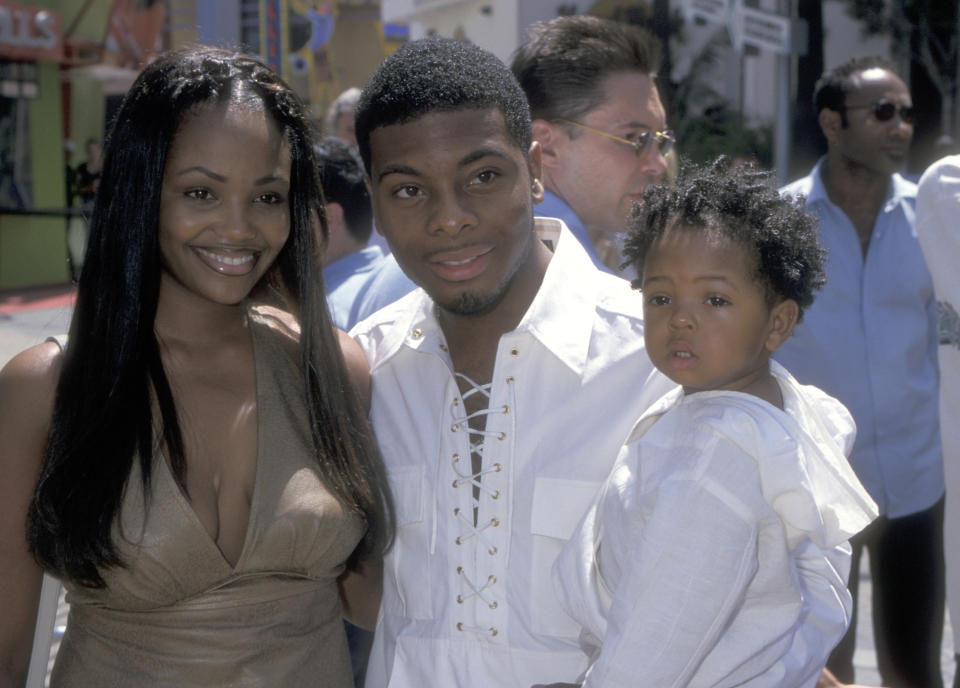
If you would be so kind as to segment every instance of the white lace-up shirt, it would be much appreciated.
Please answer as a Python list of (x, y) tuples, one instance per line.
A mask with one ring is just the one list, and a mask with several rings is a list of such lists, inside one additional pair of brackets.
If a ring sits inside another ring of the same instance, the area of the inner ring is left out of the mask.
[[(624, 280), (597, 271), (578, 242), (559, 220), (537, 218), (537, 235), (555, 249), (540, 290), (518, 327), (500, 338), (492, 384), (476, 392), (488, 396), (484, 433), (469, 430), (464, 404), (431, 299), (419, 289), (358, 325), (351, 333), (365, 350), (371, 366), (373, 422), (396, 504), (397, 539), (385, 562), (383, 601), (366, 681), (368, 688), (501, 687), (574, 680), (585, 668), (585, 658), (578, 645), (579, 627), (561, 608), (551, 585), (550, 567), (612, 467), (619, 448), (639, 415), (671, 385), (653, 367), (643, 350), (641, 297)], [(479, 448), (483, 468), (474, 476), (469, 455)]]

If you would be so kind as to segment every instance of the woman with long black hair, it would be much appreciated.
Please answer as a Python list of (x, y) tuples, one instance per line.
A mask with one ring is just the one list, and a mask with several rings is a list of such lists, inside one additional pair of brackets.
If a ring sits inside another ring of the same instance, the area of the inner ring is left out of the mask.
[(25, 679), (42, 570), (63, 579), (72, 608), (51, 681), (54, 686), (137, 685), (351, 685), (341, 614), (367, 626), (376, 619), (378, 561), (390, 538), (389, 502), (365, 411), (370, 376), (362, 352), (329, 322), (319, 270), (313, 268), (316, 223), (324, 221), (307, 124), (300, 102), (276, 74), (251, 57), (203, 48), (163, 55), (143, 71), (124, 100), (107, 143), (89, 243), (66, 349), (48, 341), (19, 354), (0, 374), (0, 686), (19, 685)]

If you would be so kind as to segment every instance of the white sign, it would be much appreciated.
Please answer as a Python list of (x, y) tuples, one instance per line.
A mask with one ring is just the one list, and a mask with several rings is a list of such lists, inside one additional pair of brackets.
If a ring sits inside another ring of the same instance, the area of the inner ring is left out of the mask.
[(727, 28), (734, 48), (739, 52), (746, 45), (769, 50), (779, 54), (789, 54), (796, 51), (794, 36), (797, 29), (796, 22), (789, 17), (745, 6), (742, 0), (685, 0), (684, 10), (688, 20), (700, 19), (711, 23), (724, 24)]

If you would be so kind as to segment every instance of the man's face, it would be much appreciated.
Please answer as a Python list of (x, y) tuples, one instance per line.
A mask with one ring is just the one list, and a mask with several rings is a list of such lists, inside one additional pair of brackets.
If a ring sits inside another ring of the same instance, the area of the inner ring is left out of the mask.
[[(545, 181), (548, 188), (566, 201), (584, 224), (589, 228), (611, 233), (623, 232), (633, 204), (640, 201), (646, 188), (660, 179), (666, 171), (666, 162), (655, 144), (638, 156), (634, 148), (629, 145), (581, 128), (555, 124), (558, 133), (555, 158), (545, 159)], [(604, 132), (632, 140), (642, 133), (663, 131), (666, 126), (666, 116), (654, 82), (650, 76), (637, 72), (619, 72), (606, 77), (603, 84), (604, 102), (581, 117), (579, 123)]]
[(406, 274), (433, 298), (443, 310), (462, 315), (480, 315), (488, 312), (516, 291), (516, 284), (523, 281), (535, 241), (532, 205), (543, 198), (539, 179), (539, 150), (534, 143), (528, 159), (509, 135), (502, 113), (497, 108), (430, 113), (409, 122), (376, 128), (370, 134), (372, 202), (377, 226)]
[[(827, 134), (831, 145), (831, 152), (839, 155), (849, 164), (883, 175), (889, 175), (901, 169), (908, 153), (913, 133), (913, 125), (904, 121), (900, 115), (900, 108), (912, 105), (910, 94), (904, 82), (890, 71), (880, 68), (872, 68), (854, 75), (857, 88), (847, 95), (845, 103), (847, 127), (839, 126)], [(880, 101), (888, 101), (897, 107), (893, 117), (885, 121), (880, 121), (874, 112), (874, 104)]]

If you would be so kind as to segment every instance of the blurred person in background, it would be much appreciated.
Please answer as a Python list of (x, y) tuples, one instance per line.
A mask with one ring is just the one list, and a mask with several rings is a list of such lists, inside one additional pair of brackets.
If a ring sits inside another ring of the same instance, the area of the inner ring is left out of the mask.
[(368, 244), (373, 228), (373, 215), (362, 161), (355, 147), (336, 137), (326, 137), (315, 145), (320, 182), (324, 197), (328, 238), (320, 260), (323, 267), (323, 278), (327, 291), (327, 301), (334, 324), (347, 331), (359, 321), (411, 291), (417, 286), (407, 278), (391, 256), (385, 256), (379, 246)]
[(865, 549), (868, 555), (872, 582), (874, 636), (879, 670), (885, 686), (935, 688), (942, 685), (939, 660), (944, 618), (944, 558), (943, 547), (944, 481), (938, 410), (937, 311), (932, 282), (914, 227), (917, 188), (900, 175), (913, 135), (914, 111), (909, 90), (889, 62), (877, 57), (851, 60), (823, 74), (813, 94), (820, 124), (829, 149), (808, 176), (783, 187), (782, 194), (804, 197), (808, 209), (820, 219), (820, 242), (827, 250), (826, 285), (791, 337), (774, 355), (801, 383), (815, 385), (842, 402), (857, 421), (857, 438), (849, 461), (880, 510), (881, 517), (852, 539), (853, 555), (850, 586), (855, 602), (852, 625), (826, 665), (840, 681), (852, 682), (860, 559)]
[(624, 262), (619, 248), (632, 206), (641, 201), (644, 189), (662, 179), (668, 170), (667, 156), (674, 142), (655, 82), (661, 52), (657, 38), (644, 29), (591, 16), (562, 16), (533, 25), (527, 42), (516, 51), (510, 66), (530, 102), (534, 140), (540, 144), (545, 195), (535, 214), (562, 219), (584, 246), (597, 268), (633, 279), (633, 268), (621, 273), (619, 266)]
[(940, 413), (946, 489), (945, 500), (944, 545), (946, 561), (947, 602), (954, 631), (954, 653), (958, 663), (953, 684), (954, 688), (960, 688), (960, 421), (960, 306), (960, 209), (960, 155), (950, 155), (933, 164), (922, 176), (917, 192), (917, 234), (933, 279), (934, 289), (938, 300), (940, 391)]

